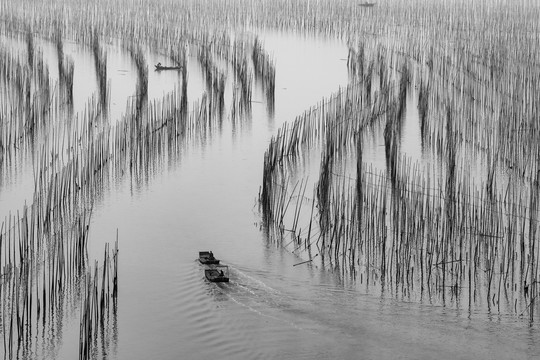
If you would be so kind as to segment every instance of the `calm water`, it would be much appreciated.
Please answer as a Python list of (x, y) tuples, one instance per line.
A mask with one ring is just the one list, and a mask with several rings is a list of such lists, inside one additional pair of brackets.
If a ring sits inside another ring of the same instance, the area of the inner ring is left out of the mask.
[[(260, 229), (257, 196), (261, 182), (263, 154), (271, 137), (282, 124), (347, 84), (346, 45), (340, 42), (275, 34), (260, 37), (277, 63), (275, 115), (268, 119), (262, 91), (254, 86), (253, 117), (234, 129), (227, 120), (223, 130), (201, 145), (187, 144), (178, 162), (165, 164), (140, 183), (124, 177), (106, 189), (94, 209), (90, 231), (90, 259), (101, 259), (104, 243), (114, 241), (118, 228), (120, 249), (118, 315), (110, 340), (107, 359), (206, 359), (217, 357), (224, 359), (364, 359), (403, 358), (407, 359), (532, 358), (540, 356), (540, 345), (536, 327), (517, 317), (503, 317), (483, 312), (473, 313), (431, 305), (428, 298), (424, 303), (413, 303), (388, 294), (370, 295), (366, 286), (341, 275), (340, 270), (310, 265), (292, 266), (303, 259), (268, 241)], [(128, 54), (112, 46), (108, 51), (109, 76), (111, 80), (111, 116), (119, 115), (135, 88), (135, 71)], [(43, 346), (46, 357), (53, 359), (73, 359), (78, 355), (79, 313), (65, 315), (61, 330), (50, 346)], [(231, 283), (218, 285), (205, 282), (203, 268), (196, 260), (198, 251), (209, 249), (231, 269)], [(1, 183), (0, 202), (2, 213), (23, 203), (32, 181), (27, 175), (32, 166), (11, 182)], [(93, 94), (96, 84), (77, 72), (78, 67), (93, 68), (90, 55), (73, 44), (68, 49), (74, 54), (77, 94), (84, 98)], [(158, 98), (178, 84), (178, 74), (171, 72), (156, 73), (150, 70), (149, 98)], [(189, 103), (201, 97), (204, 85), (195, 57), (189, 63)], [(422, 156), (415, 120), (405, 124), (406, 150), (414, 159)], [(383, 148), (375, 144), (369, 155), (384, 160)], [(146, 57), (150, 67), (165, 58), (149, 52)]]

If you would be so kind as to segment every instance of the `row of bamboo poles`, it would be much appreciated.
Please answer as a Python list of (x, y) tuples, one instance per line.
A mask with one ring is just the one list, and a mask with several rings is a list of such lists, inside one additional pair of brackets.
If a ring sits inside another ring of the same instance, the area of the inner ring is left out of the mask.
[[(402, 38), (382, 42), (376, 37), (351, 43), (348, 60), (352, 83), (282, 128), (272, 140), (265, 155), (260, 201), (263, 218), (270, 237), (312, 257), (314, 244), (323, 263), (328, 263), (355, 277), (372, 291), (389, 292), (397, 296), (459, 307), (466, 305), (471, 312), (481, 308), (500, 313), (513, 313), (535, 321), (538, 309), (539, 248), (538, 244), (538, 135), (535, 124), (537, 100), (528, 95), (538, 91), (537, 83), (519, 74), (527, 71), (537, 74), (535, 57), (520, 66), (506, 59), (498, 60), (500, 49), (492, 49), (486, 57), (465, 55), (479, 49), (461, 42), (444, 49), (425, 45), (428, 35), (422, 34), (419, 41), (409, 40), (406, 33)], [(402, 136), (406, 114), (417, 112), (423, 152), (441, 164), (436, 171), (429, 170), (429, 164), (413, 161), (404, 154)], [(314, 146), (320, 149), (320, 171), (312, 191), (306, 190), (307, 179), (294, 181), (304, 172), (309, 161), (305, 156)], [(368, 139), (381, 137), (385, 159), (381, 170), (366, 161)], [(407, 98), (416, 96), (417, 109), (407, 109)], [(484, 171), (473, 168), (476, 163), (484, 163)]]
[[(136, 182), (143, 182), (158, 167), (176, 161), (187, 144), (203, 143), (220, 125), (222, 119), (215, 116), (216, 110), (223, 111), (226, 74), (226, 68), (235, 73), (234, 88), (242, 98), (234, 110), (247, 114), (251, 103), (252, 73), (268, 78), (267, 72), (273, 65), (258, 42), (257, 56), (267, 62), (262, 70), (254, 63), (249, 49), (253, 47), (252, 40), (236, 40), (217, 32), (211, 35), (215, 40), (212, 44), (201, 42), (207, 39), (202, 31), (189, 39), (183, 34), (167, 33), (168, 42), (163, 44), (163, 38), (120, 40), (124, 50), (131, 55), (137, 74), (136, 96), (127, 105), (125, 113), (115, 124), (108, 119), (109, 87), (107, 77), (107, 53), (103, 44), (103, 30), (93, 26), (79, 33), (59, 22), (34, 24), (25, 15), (2, 26), (1, 34), (26, 44), (26, 50), (16, 55), (8, 46), (0, 54), (3, 58), (0, 81), (6, 101), (2, 111), (2, 167), (9, 169), (22, 161), (21, 148), (29, 153), (34, 181), (32, 203), (25, 206), (21, 214), (9, 215), (0, 226), (0, 268), (2, 272), (2, 318), (3, 348), (8, 358), (17, 358), (32, 350), (35, 333), (55, 337), (64, 318), (58, 314), (71, 313), (77, 306), (81, 311), (79, 358), (92, 358), (102, 351), (107, 352), (112, 343), (109, 338), (115, 335), (116, 312), (118, 288), (118, 247), (111, 254), (107, 245), (103, 265), (91, 267), (87, 255), (92, 209), (114, 181), (127, 176)], [(90, 98), (83, 113), (73, 114), (73, 61), (63, 54), (64, 41), (74, 39), (92, 50), (97, 80), (97, 96)], [(148, 68), (143, 50), (145, 45), (168, 56), (172, 62), (182, 66), (182, 78), (178, 88), (158, 100), (148, 101)], [(208, 85), (206, 94), (188, 110), (187, 87), (188, 47), (198, 48), (200, 62)], [(51, 81), (43, 53), (36, 43), (35, 31), (53, 44), (58, 56), (58, 82)], [(188, 45), (171, 48), (171, 43)]]
[[(79, 359), (92, 359), (98, 356), (103, 357), (107, 357), (107, 351), (110, 347), (110, 342), (114, 342), (114, 338), (117, 337), (117, 329), (118, 267), (118, 241), (116, 241), (114, 250), (111, 252), (108, 244), (106, 245), (104, 255), (103, 265), (99, 269), (97, 261), (92, 272), (91, 268), (86, 274), (84, 285), (84, 292), (81, 296), (82, 305), (81, 308), (80, 331), (79, 346)], [(101, 342), (98, 347), (98, 341)]]

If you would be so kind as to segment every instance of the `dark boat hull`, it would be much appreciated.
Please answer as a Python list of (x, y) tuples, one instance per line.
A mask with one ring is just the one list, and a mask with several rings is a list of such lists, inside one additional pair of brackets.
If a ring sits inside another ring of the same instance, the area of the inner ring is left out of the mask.
[(220, 262), (221, 261), (215, 258), (214, 258), (210, 251), (200, 251), (199, 254), (199, 262), (204, 265), (218, 265)]
[(183, 68), (181, 67), (171, 67), (159, 66), (155, 65), (155, 69), (156, 71), (169, 70), (179, 70)]
[(218, 270), (210, 269), (206, 269), (205, 271), (205, 275), (206, 279), (212, 282), (229, 282), (229, 278), (220, 274)]
[(220, 262), (220, 260), (216, 259), (211, 260), (209, 259), (199, 258), (199, 262), (202, 264), (207, 265), (218, 265)]

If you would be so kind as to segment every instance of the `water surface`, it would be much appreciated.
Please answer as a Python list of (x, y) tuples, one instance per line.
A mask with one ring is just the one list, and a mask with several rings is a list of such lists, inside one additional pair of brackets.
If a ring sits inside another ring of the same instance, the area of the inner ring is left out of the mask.
[[(359, 359), (403, 358), (407, 359), (532, 358), (540, 355), (535, 328), (518, 316), (500, 316), (481, 309), (477, 312), (434, 305), (426, 297), (419, 303), (402, 298), (350, 277), (344, 269), (325, 265), (293, 265), (304, 260), (265, 237), (257, 207), (257, 196), (262, 179), (263, 156), (271, 137), (284, 122), (289, 122), (309, 107), (348, 84), (346, 44), (334, 40), (270, 33), (259, 35), (267, 51), (273, 55), (277, 64), (275, 114), (268, 116), (262, 94), (255, 88), (252, 116), (237, 127), (226, 118), (223, 128), (201, 143), (184, 143), (178, 159), (162, 164), (141, 179), (121, 178), (104, 189), (95, 206), (90, 228), (89, 259), (101, 259), (104, 243), (114, 241), (118, 230), (120, 247), (118, 317), (111, 334), (107, 359), (174, 359), (178, 358), (201, 359)], [(111, 121), (120, 115), (133, 94), (136, 81), (134, 66), (126, 53), (115, 46), (108, 49), (108, 63), (111, 80)], [(78, 352), (79, 319), (77, 311), (66, 315), (61, 330), (45, 353), (47, 358), (72, 359)], [(231, 269), (230, 284), (213, 284), (204, 280), (204, 268), (195, 260), (200, 250), (211, 250)], [(178, 73), (152, 73), (152, 64), (165, 58), (148, 50), (150, 100), (175, 89), (180, 80)], [(416, 160), (422, 158), (412, 99), (403, 137), (403, 151)], [(201, 98), (204, 85), (196, 59), (189, 58), (189, 103)], [(375, 166), (384, 167), (384, 155), (379, 137), (366, 152)], [(86, 51), (73, 49), (76, 69), (93, 64)], [(77, 75), (75, 79), (89, 84), (90, 90), (79, 89), (82, 97), (91, 97), (95, 83)], [(2, 185), (2, 191), (11, 190), (9, 183)]]

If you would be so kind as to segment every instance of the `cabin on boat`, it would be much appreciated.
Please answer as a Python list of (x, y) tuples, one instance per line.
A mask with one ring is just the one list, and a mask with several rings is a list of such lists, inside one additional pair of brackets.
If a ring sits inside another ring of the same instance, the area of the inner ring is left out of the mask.
[(229, 273), (228, 266), (222, 265), (218, 265), (220, 266), (216, 266), (209, 269), (205, 269), (205, 275), (206, 279), (212, 282), (229, 282)]

